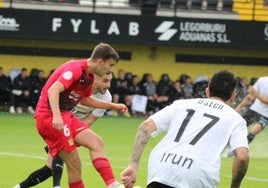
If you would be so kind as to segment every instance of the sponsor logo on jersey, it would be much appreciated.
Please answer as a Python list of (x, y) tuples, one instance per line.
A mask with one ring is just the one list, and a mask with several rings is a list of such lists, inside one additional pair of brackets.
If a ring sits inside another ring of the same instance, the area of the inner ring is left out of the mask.
[(63, 74), (63, 78), (66, 80), (71, 80), (73, 76), (73, 73), (70, 71), (68, 71)]
[(72, 90), (69, 95), (69, 99), (71, 99), (75, 101), (79, 101), (77, 100), (81, 97), (80, 96), (75, 90)]

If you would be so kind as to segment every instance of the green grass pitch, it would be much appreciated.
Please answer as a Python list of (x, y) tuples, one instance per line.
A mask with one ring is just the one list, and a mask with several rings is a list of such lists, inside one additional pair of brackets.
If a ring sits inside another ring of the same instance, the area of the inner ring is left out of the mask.
[[(32, 171), (45, 165), (46, 154), (43, 148), (45, 144), (37, 133), (32, 115), (26, 114), (11, 114), (0, 111), (0, 188), (11, 188), (29, 175)], [(104, 117), (93, 125), (92, 129), (104, 139), (106, 153), (112, 164), (116, 177), (119, 179), (121, 172), (128, 163), (131, 152), (134, 139), (138, 125), (145, 119), (140, 118)], [(264, 130), (253, 142), (250, 146), (250, 155), (251, 157), (248, 172), (242, 184), (243, 188), (268, 188), (268, 131)], [(99, 188), (106, 188), (101, 179), (92, 166), (86, 149), (81, 147), (79, 150), (83, 167), (82, 175), (86, 187)], [(147, 173), (147, 158), (151, 149), (161, 137), (157, 138), (151, 138), (141, 160), (138, 178), (136, 185), (139, 185), (143, 188), (145, 188)], [(219, 188), (225, 188), (230, 186), (232, 159), (222, 157), (221, 180)], [(35, 187), (42, 188), (47, 188), (52, 186), (51, 178)], [(66, 170), (65, 168), (62, 180), (62, 188), (68, 187)]]

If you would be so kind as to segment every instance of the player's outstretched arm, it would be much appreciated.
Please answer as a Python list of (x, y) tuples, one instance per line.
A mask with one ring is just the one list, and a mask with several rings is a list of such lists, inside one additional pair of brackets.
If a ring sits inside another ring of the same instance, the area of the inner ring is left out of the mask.
[(121, 112), (127, 112), (128, 110), (127, 106), (125, 104), (119, 103), (118, 104), (116, 103), (109, 102), (101, 100), (98, 99), (91, 96), (90, 97), (86, 97), (81, 100), (80, 103), (80, 104), (91, 107), (95, 108), (104, 109), (113, 110)]
[(254, 96), (250, 94), (248, 94), (239, 104), (235, 109), (238, 113), (239, 112), (241, 111), (243, 107), (250, 105), (254, 99)]
[(241, 183), (246, 173), (248, 168), (249, 160), (248, 149), (243, 147), (244, 148), (240, 147), (242, 148), (237, 148), (235, 152), (235, 156), (233, 161), (232, 176), (231, 188), (240, 188)]
[(153, 120), (149, 119), (146, 119), (139, 127), (136, 136), (135, 142), (134, 144), (130, 162), (128, 167), (121, 173), (121, 179), (126, 188), (131, 187), (135, 184), (140, 160), (142, 153), (147, 144), (152, 132), (153, 132), (156, 130), (156, 126)]

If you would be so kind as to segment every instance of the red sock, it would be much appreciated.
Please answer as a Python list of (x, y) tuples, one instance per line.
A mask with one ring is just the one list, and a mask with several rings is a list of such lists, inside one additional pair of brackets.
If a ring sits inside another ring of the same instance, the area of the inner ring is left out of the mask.
[(81, 180), (77, 182), (75, 182), (69, 183), (69, 188), (85, 188), (84, 185), (83, 181)]
[(97, 158), (92, 161), (93, 165), (95, 168), (99, 173), (103, 179), (106, 185), (110, 185), (111, 183), (115, 182), (115, 178), (109, 161), (107, 158), (99, 157)]

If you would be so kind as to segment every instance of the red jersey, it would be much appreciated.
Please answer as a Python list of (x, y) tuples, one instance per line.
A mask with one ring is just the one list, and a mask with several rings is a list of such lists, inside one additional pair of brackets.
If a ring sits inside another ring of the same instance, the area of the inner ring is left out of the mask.
[(82, 59), (80, 60), (74, 60), (67, 62), (56, 69), (51, 75), (44, 86), (41, 93), (36, 109), (36, 115), (52, 113), (49, 103), (48, 96), (48, 90), (52, 84), (58, 81), (64, 85), (65, 89), (64, 91), (60, 93), (59, 98), (59, 107), (61, 111), (69, 111), (78, 104), (83, 97), (87, 97), (91, 95), (94, 78), (94, 75), (88, 73), (87, 59)]

